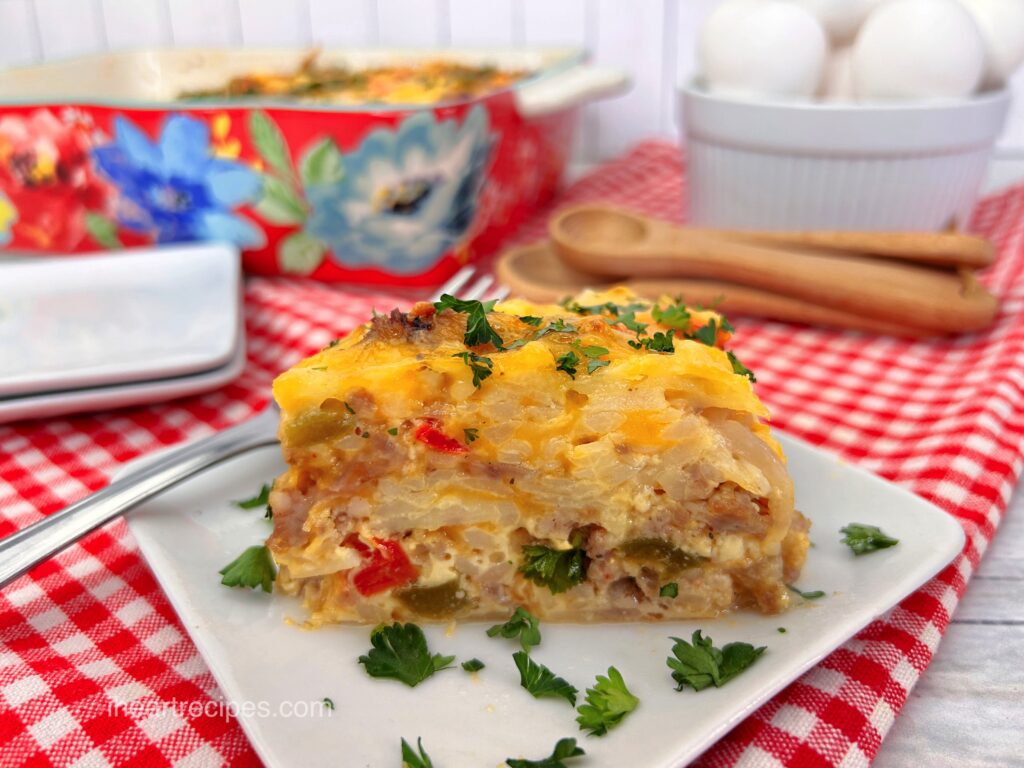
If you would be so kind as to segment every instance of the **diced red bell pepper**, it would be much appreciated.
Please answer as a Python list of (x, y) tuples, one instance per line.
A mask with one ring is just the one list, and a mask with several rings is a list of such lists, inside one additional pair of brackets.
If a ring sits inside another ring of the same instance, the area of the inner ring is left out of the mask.
[(418, 575), (418, 571), (408, 558), (398, 541), (371, 538), (369, 545), (353, 532), (345, 538), (344, 545), (355, 549), (359, 552), (366, 564), (357, 571), (353, 578), (353, 583), (361, 595), (368, 596), (414, 581)]
[(438, 429), (436, 420), (428, 419), (421, 423), (414, 432), (414, 437), (432, 449), (444, 453), (459, 454), (468, 452), (468, 448), (457, 440), (445, 434)]

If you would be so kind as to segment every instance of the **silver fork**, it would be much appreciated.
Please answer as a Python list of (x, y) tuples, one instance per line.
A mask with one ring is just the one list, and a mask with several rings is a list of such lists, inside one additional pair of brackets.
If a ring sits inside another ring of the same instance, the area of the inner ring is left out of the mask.
[[(0, 540), (0, 589), (38, 564), (56, 554), (85, 535), (178, 483), (214, 465), (252, 449), (276, 443), (276, 431), (279, 419), (278, 408), (272, 402), (267, 408), (249, 420), (215, 434), (170, 450), (151, 462), (114, 481), (99, 491)], [(493, 276), (483, 275), (474, 281), (475, 268), (467, 266), (454, 275), (431, 300), (438, 300), (443, 293), (456, 294), (462, 299), (503, 298), (508, 294), (507, 288), (495, 288)]]

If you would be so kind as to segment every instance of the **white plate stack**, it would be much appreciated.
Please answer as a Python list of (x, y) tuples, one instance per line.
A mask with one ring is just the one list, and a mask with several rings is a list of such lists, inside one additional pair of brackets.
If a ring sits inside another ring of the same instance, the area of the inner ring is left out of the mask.
[(236, 248), (226, 244), (208, 243), (134, 249), (112, 254), (29, 259), (0, 263), (0, 423), (158, 402), (215, 389), (235, 379), (246, 364), (240, 257)]

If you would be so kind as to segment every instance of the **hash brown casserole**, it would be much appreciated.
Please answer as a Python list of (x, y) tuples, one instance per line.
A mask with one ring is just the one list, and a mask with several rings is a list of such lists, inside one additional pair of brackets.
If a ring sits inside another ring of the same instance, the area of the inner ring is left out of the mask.
[(462, 302), (453, 297), (380, 316), (276, 378), (273, 393), (283, 412), (279, 435), (289, 469), (276, 480), (271, 495), (274, 529), (267, 543), (279, 567), (278, 588), (302, 598), (313, 625), (332, 622), (439, 621), (506, 617), (516, 605), (554, 621), (654, 620), (711, 617), (741, 606), (772, 614), (786, 608), (809, 545), (807, 520), (794, 509), (792, 485), (781, 450), (768, 431), (767, 410), (752, 390), (750, 372), (720, 346), (729, 338), (730, 325), (715, 312), (693, 310), (669, 299), (651, 304), (618, 287), (602, 293), (587, 292), (557, 307), (512, 300), (499, 303)]

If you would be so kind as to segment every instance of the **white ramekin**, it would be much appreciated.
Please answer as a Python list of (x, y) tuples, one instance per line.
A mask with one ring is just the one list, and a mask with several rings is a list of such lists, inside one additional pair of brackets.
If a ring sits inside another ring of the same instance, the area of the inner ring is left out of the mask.
[(678, 89), (684, 147), (687, 153), (690, 221), (705, 226), (754, 229), (939, 230), (964, 225), (976, 200), (995, 142), (1003, 127), (1010, 103), (1009, 91), (1001, 90), (963, 100), (924, 104), (821, 104), (742, 101), (713, 95), (689, 85)]

